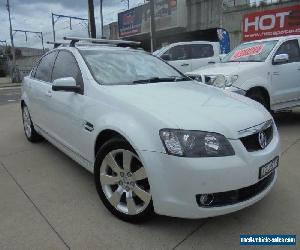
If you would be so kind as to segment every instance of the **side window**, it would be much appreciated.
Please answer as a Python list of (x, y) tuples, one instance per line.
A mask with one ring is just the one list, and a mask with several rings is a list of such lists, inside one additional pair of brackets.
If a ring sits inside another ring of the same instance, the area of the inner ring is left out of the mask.
[(211, 44), (194, 44), (192, 45), (191, 46), (191, 53), (192, 59), (196, 59), (203, 58), (213, 57), (214, 56), (214, 52), (213, 47)]
[(180, 45), (173, 47), (164, 54), (169, 55), (171, 61), (179, 60), (186, 60), (190, 59), (190, 51), (189, 46), (185, 45)]
[(47, 82), (51, 82), (51, 75), (52, 69), (57, 53), (58, 52), (52, 52), (42, 57), (42, 58), (39, 63), (35, 70), (34, 74), (35, 73), (34, 77), (39, 80), (41, 80)]
[(281, 54), (288, 54), (289, 56), (289, 62), (300, 62), (300, 51), (299, 44), (298, 40), (294, 39), (296, 40), (292, 40), (284, 42), (279, 48), (276, 53), (276, 55)]
[(77, 85), (79, 85), (83, 87), (83, 81), (81, 72), (79, 67), (75, 58), (70, 52), (66, 51), (60, 51), (55, 62), (55, 64), (53, 68), (52, 77), (52, 82), (57, 79), (62, 78), (69, 77), (73, 77), (76, 81)]

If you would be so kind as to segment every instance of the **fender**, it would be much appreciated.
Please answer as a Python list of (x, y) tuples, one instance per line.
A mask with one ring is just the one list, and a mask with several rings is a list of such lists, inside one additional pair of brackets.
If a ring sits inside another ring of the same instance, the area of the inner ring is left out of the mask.
[[(97, 138), (99, 134), (103, 131), (108, 130), (112, 130), (118, 133), (124, 137), (136, 151), (137, 153), (141, 151), (161, 152), (166, 153), (162, 143), (159, 134), (159, 130), (164, 127), (157, 124), (160, 124), (152, 121), (152, 125), (149, 118), (145, 118), (145, 116), (138, 121), (131, 116), (117, 112), (113, 113), (109, 113), (93, 121), (94, 125), (93, 138), (89, 144), (88, 154), (90, 159), (94, 162), (95, 158), (94, 150)], [(158, 136), (152, 136), (156, 134)]]

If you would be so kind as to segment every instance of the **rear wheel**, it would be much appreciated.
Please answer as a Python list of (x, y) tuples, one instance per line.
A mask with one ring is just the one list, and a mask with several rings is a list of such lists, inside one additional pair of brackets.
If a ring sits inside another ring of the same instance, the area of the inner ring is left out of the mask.
[(114, 138), (105, 143), (100, 149), (97, 155), (95, 163), (95, 181), (97, 190), (100, 197), (107, 209), (113, 214), (124, 221), (133, 222), (141, 222), (150, 219), (154, 213), (152, 199), (150, 191), (150, 187), (144, 166), (142, 164), (139, 158), (131, 146), (125, 141), (119, 138)]
[(43, 140), (43, 137), (37, 133), (35, 129), (34, 128), (29, 111), (28, 107), (25, 104), (22, 108), (22, 113), (23, 125), (26, 138), (31, 142), (38, 142)]

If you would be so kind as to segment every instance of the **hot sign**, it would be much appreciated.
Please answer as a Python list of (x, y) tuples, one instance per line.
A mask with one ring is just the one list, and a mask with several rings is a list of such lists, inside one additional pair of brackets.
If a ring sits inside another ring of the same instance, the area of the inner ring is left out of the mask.
[(243, 41), (249, 41), (279, 36), (292, 35), (300, 34), (300, 5), (295, 5), (297, 6), (293, 6), (263, 11), (246, 14), (243, 19)]

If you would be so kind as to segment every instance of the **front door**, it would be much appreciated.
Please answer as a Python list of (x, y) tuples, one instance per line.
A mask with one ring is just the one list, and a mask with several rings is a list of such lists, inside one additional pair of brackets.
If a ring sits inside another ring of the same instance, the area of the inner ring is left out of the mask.
[(294, 39), (287, 41), (282, 44), (277, 51), (275, 55), (284, 54), (289, 54), (289, 61), (285, 63), (274, 65), (272, 67), (272, 72), (271, 70), (272, 78), (272, 88), (273, 104), (282, 104), (300, 99), (300, 50), (299, 43), (297, 39)]
[(72, 53), (66, 50), (60, 50), (54, 65), (52, 75), (52, 82), (58, 78), (72, 77), (76, 80), (76, 84), (81, 86), (82, 90), (82, 93), (78, 93), (61, 91), (52, 91), (52, 97), (48, 99), (49, 110), (47, 120), (49, 127), (51, 127), (51, 135), (69, 150), (81, 157), (85, 157), (82, 152), (87, 138), (83, 130), (84, 114), (83, 110), (86, 104), (86, 100), (84, 94), (84, 87), (82, 75), (80, 69), (74, 56)]

